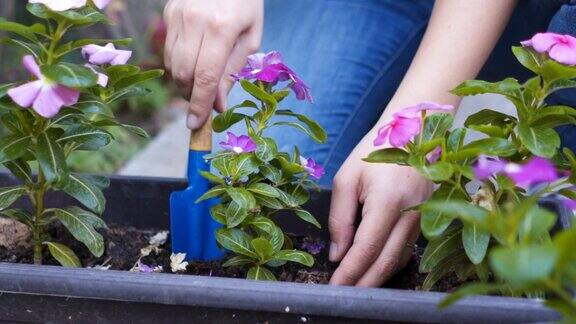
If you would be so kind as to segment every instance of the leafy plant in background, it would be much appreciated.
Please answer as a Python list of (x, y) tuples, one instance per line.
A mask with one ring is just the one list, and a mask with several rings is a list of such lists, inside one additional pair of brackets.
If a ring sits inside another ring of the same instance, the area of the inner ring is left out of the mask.
[[(118, 123), (109, 108), (109, 104), (148, 92), (137, 84), (163, 75), (161, 70), (141, 71), (138, 67), (126, 64), (131, 55), (130, 51), (116, 49), (114, 45), (126, 44), (130, 40), (82, 39), (66, 39), (67, 33), (72, 30), (109, 22), (106, 16), (99, 11), (110, 1), (60, 0), (30, 0), (26, 9), (41, 22), (28, 26), (0, 19), (0, 29), (13, 34), (8, 44), (24, 48), (29, 53), (23, 59), (23, 64), (34, 80), (22, 83), (0, 85), (0, 121), (10, 134), (0, 138), (0, 162), (22, 181), (22, 185), (0, 189), (0, 214), (12, 218), (29, 226), (32, 232), (34, 247), (34, 263), (42, 264), (42, 252), (46, 246), (53, 257), (64, 266), (80, 266), (80, 261), (72, 250), (48, 235), (46, 227), (56, 221), (61, 223), (97, 257), (104, 253), (104, 242), (97, 229), (107, 226), (100, 217), (105, 207), (105, 200), (101, 190), (108, 185), (108, 179), (101, 177), (80, 175), (70, 171), (67, 160), (72, 153), (78, 151), (97, 151), (115, 139), (109, 129), (119, 127), (143, 136), (148, 136), (141, 128)], [(50, 191), (62, 191), (73, 197), (89, 210), (85, 210), (75, 206), (63, 208), (47, 208), (44, 203), (45, 195)], [(28, 195), (34, 210), (9, 209), (14, 202), (24, 195)], [(67, 62), (68, 55), (79, 50), (86, 61), (79, 64)]]
[[(216, 197), (220, 198), (220, 203), (211, 209), (212, 218), (225, 226), (215, 233), (218, 243), (237, 255), (226, 261), (225, 266), (248, 266), (247, 278), (261, 280), (276, 280), (275, 275), (267, 268), (280, 266), (290, 261), (312, 267), (314, 258), (306, 252), (295, 250), (291, 241), (274, 221), (274, 217), (281, 211), (291, 211), (293, 215), (320, 228), (316, 218), (301, 207), (310, 199), (309, 190), (316, 185), (310, 178), (320, 179), (325, 170), (312, 159), (301, 156), (295, 147), (293, 153), (279, 151), (275, 140), (266, 136), (269, 129), (277, 127), (292, 127), (306, 133), (318, 143), (324, 143), (328, 136), (319, 124), (305, 116), (277, 107), (293, 90), (299, 100), (312, 100), (309, 89), (299, 77), (283, 63), (279, 52), (250, 55), (247, 67), (235, 76), (245, 91), (257, 100), (253, 101), (248, 100), (227, 110), (213, 119), (213, 129), (217, 132), (223, 132), (238, 122), (245, 122), (248, 134), (238, 136), (228, 131), (228, 140), (219, 144), (226, 150), (207, 157), (218, 172), (214, 174), (204, 173), (205, 177), (214, 183), (214, 187), (202, 196), (199, 201)], [(278, 121), (274, 116), (280, 116), (289, 121)], [(275, 87), (286, 82), (285, 88)]]
[[(421, 210), (421, 230), (429, 242), (420, 264), (420, 271), (428, 273), (423, 289), (429, 289), (442, 277), (454, 272), (462, 281), (477, 277), (480, 282), (463, 287), (442, 303), (447, 305), (468, 294), (489, 293), (546, 297), (548, 305), (556, 309), (568, 318), (576, 319), (576, 302), (570, 291), (576, 287), (576, 227), (565, 229), (551, 237), (550, 231), (556, 222), (556, 215), (539, 206), (538, 202), (545, 196), (555, 195), (570, 208), (575, 207), (576, 157), (569, 149), (560, 150), (560, 137), (553, 128), (565, 124), (576, 124), (576, 111), (572, 107), (546, 104), (546, 97), (561, 89), (576, 88), (576, 46), (576, 39), (569, 35), (536, 34), (532, 39), (513, 49), (518, 61), (537, 75), (522, 84), (512, 78), (493, 83), (478, 80), (466, 81), (451, 92), (463, 96), (491, 93), (503, 95), (516, 106), (517, 117), (487, 109), (472, 115), (466, 120), (465, 127), (451, 130), (453, 121), (449, 106), (425, 103), (404, 110), (394, 115), (394, 119), (380, 130), (374, 145), (381, 145), (388, 141), (391, 147), (375, 151), (366, 158), (367, 162), (392, 163), (413, 167), (438, 186), (429, 201), (411, 208)], [(469, 129), (483, 133), (486, 137), (465, 144), (463, 139)], [(432, 115), (428, 111), (445, 111)]]

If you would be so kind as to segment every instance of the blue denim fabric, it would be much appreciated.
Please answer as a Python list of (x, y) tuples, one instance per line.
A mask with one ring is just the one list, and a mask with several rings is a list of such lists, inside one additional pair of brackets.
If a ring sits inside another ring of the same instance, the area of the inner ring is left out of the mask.
[[(365, 134), (372, 128), (396, 90), (412, 59), (423, 35), (432, 10), (433, 0), (398, 1), (394, 0), (266, 0), (265, 28), (262, 51), (279, 50), (284, 56), (286, 61), (311, 87), (315, 101), (314, 105), (294, 100), (293, 96), (283, 102), (281, 106), (311, 116), (327, 129), (329, 139), (326, 145), (317, 144), (304, 134), (290, 128), (279, 129), (269, 134), (279, 142), (281, 149), (290, 152), (294, 145), (298, 145), (303, 156), (313, 158), (326, 167), (326, 175), (320, 182), (324, 185), (330, 185), (333, 177), (348, 155)], [(551, 18), (561, 5), (558, 1), (525, 0), (520, 2), (515, 14), (480, 77), (490, 80), (497, 80), (512, 75), (524, 80), (529, 76), (516, 61), (510, 50), (510, 46), (528, 38), (536, 32), (546, 30)], [(228, 98), (231, 106), (247, 98), (237, 86)], [(244, 132), (242, 125), (236, 125), (232, 131), (240, 133)], [(225, 134), (217, 136), (216, 141), (223, 140)]]

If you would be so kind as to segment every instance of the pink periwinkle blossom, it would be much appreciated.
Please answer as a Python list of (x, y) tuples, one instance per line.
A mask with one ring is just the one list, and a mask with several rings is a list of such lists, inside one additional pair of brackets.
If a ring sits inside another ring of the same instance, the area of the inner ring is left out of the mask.
[(477, 178), (481, 180), (487, 179), (488, 177), (503, 173), (514, 182), (517, 186), (525, 188), (529, 187), (534, 184), (541, 183), (547, 183), (555, 181), (559, 178), (556, 168), (551, 162), (546, 159), (539, 157), (534, 157), (525, 163), (523, 164), (508, 162), (498, 159), (481, 156), (474, 168), (474, 172)]
[(221, 147), (225, 149), (233, 152), (237, 154), (253, 152), (257, 149), (257, 145), (249, 136), (245, 135), (237, 136), (231, 132), (227, 132), (227, 141), (220, 142)]
[(323, 166), (317, 163), (311, 158), (306, 158), (302, 156), (300, 156), (300, 162), (301, 164), (304, 168), (307, 173), (312, 177), (318, 180), (319, 179), (325, 174), (325, 170)]
[(529, 46), (539, 53), (547, 53), (554, 60), (560, 63), (568, 65), (576, 65), (576, 38), (570, 35), (564, 35), (553, 33), (538, 33), (531, 38), (531, 39), (521, 42), (522, 46)]
[(289, 86), (294, 92), (298, 100), (306, 100), (313, 102), (310, 89), (298, 75), (287, 66), (284, 64), (282, 56), (278, 51), (272, 51), (268, 53), (259, 53), (248, 56), (248, 63), (239, 73), (231, 75), (237, 80), (243, 79), (250, 80), (257, 80), (273, 84), (275, 84), (280, 81), (291, 81)]
[(106, 87), (108, 83), (109, 79), (109, 77), (105, 74), (98, 71), (96, 69), (93, 65), (90, 64), (86, 64), (84, 65), (97, 75), (98, 79), (96, 83), (102, 87)]
[(27, 108), (31, 107), (40, 115), (46, 118), (51, 118), (58, 114), (58, 113), (63, 106), (70, 106), (78, 102), (80, 93), (79, 91), (59, 84), (43, 76), (40, 69), (33, 56), (29, 55), (23, 57), (23, 66), (38, 79), (8, 90), (8, 94), (13, 101), (22, 107)]
[(152, 267), (143, 263), (140, 261), (138, 261), (138, 267), (137, 267), (139, 272), (144, 273), (151, 273), (155, 272), (155, 271), (154, 267)]
[(94, 5), (99, 9), (103, 9), (107, 6), (109, 5), (112, 0), (93, 0)]
[(402, 147), (411, 141), (414, 137), (420, 133), (421, 123), (421, 118), (418, 117), (408, 118), (393, 114), (393, 120), (379, 129), (378, 134), (373, 143), (375, 146), (379, 146), (389, 142), (392, 147)]
[(433, 150), (429, 152), (426, 156), (428, 163), (433, 164), (437, 162), (440, 158), (442, 153), (442, 148), (440, 145)]
[(454, 106), (450, 105), (439, 104), (431, 102), (423, 102), (413, 106), (405, 108), (398, 112), (396, 114), (402, 117), (408, 118), (421, 117), (422, 112), (450, 112), (454, 110)]
[(575, 211), (576, 209), (576, 200), (571, 199), (567, 198), (563, 199), (561, 199), (561, 203), (567, 208), (573, 211)]
[(49, 8), (50, 10), (58, 12), (73, 9), (77, 9), (85, 6), (87, 1), (88, 0), (29, 0), (28, 2), (32, 4), (42, 4)]
[(326, 244), (323, 240), (319, 239), (304, 238), (304, 239), (302, 243), (301, 248), (313, 255), (316, 255), (320, 254), (323, 250), (325, 248)]
[(115, 65), (121, 65), (126, 64), (132, 55), (132, 51), (126, 50), (119, 50), (115, 48), (114, 44), (109, 43), (104, 46), (94, 45), (96, 44), (87, 45), (82, 48), (82, 54), (91, 64), (100, 65), (106, 64)]

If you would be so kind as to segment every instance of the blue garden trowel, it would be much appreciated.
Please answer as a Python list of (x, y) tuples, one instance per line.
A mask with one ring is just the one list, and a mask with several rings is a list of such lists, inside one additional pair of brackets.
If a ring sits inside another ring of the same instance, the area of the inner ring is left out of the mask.
[(199, 203), (194, 203), (200, 196), (210, 189), (210, 182), (201, 176), (200, 171), (210, 171), (210, 164), (202, 157), (211, 152), (212, 142), (211, 118), (209, 117), (207, 122), (199, 129), (192, 132), (191, 136), (187, 175), (188, 179), (188, 187), (183, 191), (172, 193), (170, 199), (171, 232), (173, 253), (186, 253), (186, 260), (212, 261), (223, 258), (223, 251), (218, 247), (214, 233), (221, 225), (212, 219), (209, 209), (217, 203), (217, 199), (206, 200)]

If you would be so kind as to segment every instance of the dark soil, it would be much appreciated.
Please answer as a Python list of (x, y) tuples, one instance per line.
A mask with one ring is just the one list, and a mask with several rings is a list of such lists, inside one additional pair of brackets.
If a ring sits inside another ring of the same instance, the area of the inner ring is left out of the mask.
[[(65, 244), (74, 250), (85, 267), (96, 267), (107, 266), (114, 270), (130, 270), (136, 265), (141, 255), (141, 249), (149, 246), (149, 239), (158, 231), (144, 231), (131, 228), (110, 226), (110, 229), (101, 231), (106, 243), (106, 250), (103, 256), (99, 258), (94, 257), (82, 244), (74, 239), (65, 228), (59, 225), (55, 225), (48, 230), (50, 236), (60, 238), (60, 242)], [(298, 264), (288, 263), (284, 266), (272, 269), (279, 280), (283, 281), (304, 283), (327, 284), (337, 265), (328, 261), (327, 249), (323, 249), (315, 256), (316, 262), (312, 268), (307, 268)], [(419, 247), (415, 247), (408, 265), (385, 284), (385, 287), (392, 288), (417, 290), (421, 288), (426, 275), (418, 273), (418, 265), (423, 249)], [(236, 278), (245, 278), (245, 270), (238, 268), (225, 268), (221, 266), (222, 262), (191, 262), (184, 274)], [(164, 272), (170, 272), (170, 237), (159, 249), (140, 259), (142, 263), (151, 267), (162, 266)], [(8, 250), (0, 246), (0, 262), (23, 263), (32, 263), (32, 248), (20, 246), (14, 250)], [(456, 277), (441, 280), (432, 290), (447, 292), (459, 285)], [(311, 242), (311, 238), (296, 237), (298, 236), (291, 236), (295, 248), (301, 249), (304, 241)], [(45, 250), (44, 255), (44, 264), (53, 265), (59, 265)]]

